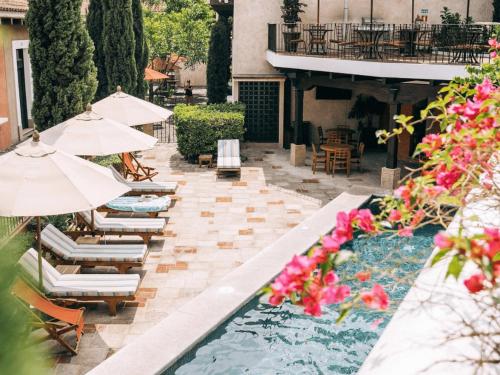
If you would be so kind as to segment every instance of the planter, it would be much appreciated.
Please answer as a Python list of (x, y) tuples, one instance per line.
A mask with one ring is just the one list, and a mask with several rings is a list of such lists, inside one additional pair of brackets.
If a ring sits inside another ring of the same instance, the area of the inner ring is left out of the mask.
[(302, 144), (302, 145), (293, 144), (292, 142), (290, 149), (290, 164), (296, 167), (303, 166), (305, 166), (306, 152), (306, 145)]
[(298, 43), (297, 40), (301, 39), (301, 33), (296, 31), (283, 31), (284, 47), (286, 52), (290, 52), (294, 53), (297, 52)]

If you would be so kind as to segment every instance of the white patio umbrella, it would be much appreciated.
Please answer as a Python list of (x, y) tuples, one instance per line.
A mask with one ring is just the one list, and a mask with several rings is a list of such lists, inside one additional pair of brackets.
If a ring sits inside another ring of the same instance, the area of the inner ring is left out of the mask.
[(0, 156), (0, 216), (37, 216), (37, 237), (39, 257), (39, 281), (42, 288), (42, 263), (40, 229), (40, 216), (64, 214), (94, 209), (130, 191), (129, 187), (117, 181), (110, 170), (80, 158), (60, 151), (39, 141), (39, 134), (35, 131), (32, 141), (24, 144), (10, 152)]
[(8, 118), (0, 117), (0, 125), (1, 125), (7, 122), (8, 120)]
[(94, 111), (105, 117), (129, 126), (136, 126), (156, 123), (166, 121), (174, 112), (156, 105), (123, 92), (118, 85), (117, 92), (93, 104)]
[(93, 111), (92, 106), (88, 105), (85, 113), (76, 116), (41, 133), (41, 141), (46, 144), (50, 145), (57, 149), (73, 155), (86, 156), (104, 156), (114, 154), (140, 151), (150, 149), (156, 144), (158, 140), (151, 136), (116, 121), (105, 117)]

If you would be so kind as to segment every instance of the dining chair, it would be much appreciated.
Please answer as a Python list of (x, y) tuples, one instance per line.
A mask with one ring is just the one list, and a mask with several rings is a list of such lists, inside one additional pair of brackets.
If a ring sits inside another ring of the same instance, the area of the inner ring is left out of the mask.
[(358, 167), (358, 171), (361, 171), (361, 164), (364, 153), (365, 147), (364, 143), (359, 143), (359, 145), (357, 149), (352, 153), (350, 161), (351, 165), (356, 164)]
[(318, 133), (320, 145), (322, 145), (326, 143), (326, 137), (324, 135), (323, 128), (320, 126), (318, 126)]
[(336, 170), (345, 170), (348, 178), (350, 174), (351, 160), (351, 151), (348, 149), (339, 149), (334, 151), (330, 161), (331, 165), (332, 177), (334, 176)]
[(313, 142), (312, 147), (312, 152), (313, 150), (312, 159), (312, 168), (313, 174), (315, 174), (317, 170), (317, 165), (320, 164), (324, 164), (325, 173), (327, 169), (327, 160), (326, 155), (318, 153), (316, 147), (316, 146)]

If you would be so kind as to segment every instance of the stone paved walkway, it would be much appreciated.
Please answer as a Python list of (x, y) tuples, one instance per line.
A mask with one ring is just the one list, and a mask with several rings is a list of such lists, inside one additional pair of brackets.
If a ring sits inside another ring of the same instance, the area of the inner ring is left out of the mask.
[[(380, 155), (373, 155), (364, 173), (355, 173), (349, 178), (338, 176), (333, 178), (322, 173), (313, 176), (310, 167), (294, 168), (288, 164), (288, 152), (273, 145), (244, 145), (241, 153), (249, 159), (243, 165), (241, 178), (217, 178), (214, 170), (187, 164), (176, 152), (175, 145), (159, 145), (153, 150), (145, 153), (141, 159), (144, 164), (156, 167), (159, 172), (158, 180), (176, 180), (179, 186), (174, 207), (164, 216), (169, 217), (165, 238), (155, 238), (150, 245), (150, 253), (144, 269), (134, 269), (129, 272), (141, 273), (142, 281), (137, 300), (120, 309), (116, 317), (109, 317), (104, 305), (90, 306), (86, 314), (86, 327), (79, 354), (73, 358), (64, 354), (57, 356), (54, 368), (57, 374), (84, 374), (135, 338), (142, 334), (210, 285), (242, 264), (343, 191), (364, 194), (377, 192)], [(92, 272), (114, 272), (110, 269), (99, 268)], [(57, 351), (58, 347), (52, 345), (50, 349)]]

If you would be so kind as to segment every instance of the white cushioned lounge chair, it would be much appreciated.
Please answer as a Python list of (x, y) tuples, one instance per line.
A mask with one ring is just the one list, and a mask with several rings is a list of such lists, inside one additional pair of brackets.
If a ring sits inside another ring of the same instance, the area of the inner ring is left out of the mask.
[[(50, 298), (70, 299), (83, 302), (88, 301), (105, 301), (108, 305), (110, 315), (116, 315), (116, 308), (118, 303), (125, 301), (131, 301), (135, 299), (135, 295), (138, 289), (140, 281), (139, 275), (135, 274), (62, 274), (58, 271), (48, 262), (42, 258), (43, 292)], [(22, 268), (32, 280), (38, 280), (38, 253), (33, 249), (29, 249), (21, 258), (19, 262)]]
[(228, 172), (240, 174), (241, 172), (240, 145), (239, 140), (219, 140), (218, 143), (217, 168), (217, 176)]
[(178, 186), (177, 182), (158, 182), (144, 181), (140, 182), (130, 181), (124, 178), (115, 168), (111, 166), (110, 169), (111, 169), (116, 180), (126, 185), (132, 189), (127, 195), (135, 195), (154, 194), (159, 196), (164, 195), (171, 194), (175, 194)]
[(49, 223), (41, 233), (41, 240), (44, 248), (51, 251), (59, 260), (62, 264), (77, 264), (84, 267), (107, 266), (116, 267), (120, 273), (124, 273), (133, 267), (142, 267), (146, 259), (148, 252), (147, 246), (140, 244), (78, 244), (55, 227)]
[(166, 221), (162, 218), (111, 218), (105, 217), (100, 213), (94, 210), (94, 219), (92, 222), (92, 215), (91, 211), (77, 212), (77, 227), (83, 226), (89, 231), (81, 231), (71, 232), (70, 236), (74, 238), (83, 234), (117, 235), (120, 236), (140, 236), (147, 245), (153, 235), (162, 236), (166, 227)]

